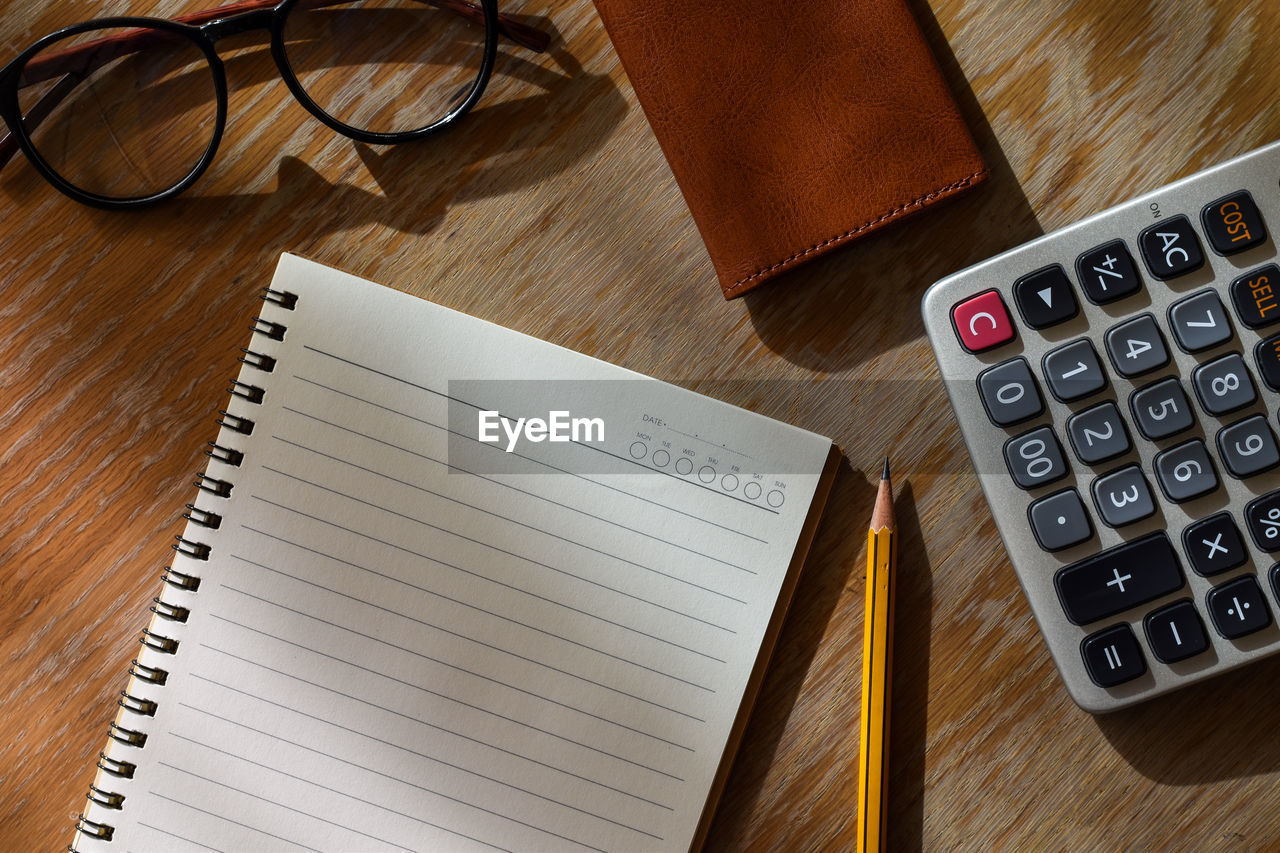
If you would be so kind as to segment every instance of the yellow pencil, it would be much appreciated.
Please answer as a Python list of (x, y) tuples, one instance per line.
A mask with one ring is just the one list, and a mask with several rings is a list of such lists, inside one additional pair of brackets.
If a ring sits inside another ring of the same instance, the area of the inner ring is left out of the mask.
[(859, 768), (859, 853), (878, 853), (886, 849), (890, 693), (892, 656), (894, 578), (896, 567), (896, 529), (889, 469), (889, 461), (886, 457), (869, 530), (864, 635), (860, 755)]

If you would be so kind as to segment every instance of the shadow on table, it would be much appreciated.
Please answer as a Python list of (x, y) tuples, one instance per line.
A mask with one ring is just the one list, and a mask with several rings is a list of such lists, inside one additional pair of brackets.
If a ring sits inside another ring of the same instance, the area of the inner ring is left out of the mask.
[[(864, 593), (866, 528), (875, 498), (875, 474), (854, 471), (844, 459), (827, 508), (786, 619), (707, 841), (707, 850), (741, 849), (752, 844), (757, 805), (767, 786), (775, 793), (780, 785), (816, 783), (805, 767), (790, 767), (786, 780), (768, 779), (788, 723), (806, 747), (790, 747), (789, 760), (813, 768), (828, 764), (840, 783), (824, 787), (823, 798), (840, 800), (836, 807), (852, 809), (848, 820), (827, 822), (850, 830), (856, 820), (860, 670), (846, 654), (814, 662), (842, 594), (860, 610)], [(897, 496), (900, 565), (912, 565), (912, 572), (900, 573), (895, 612), (895, 662), (891, 737), (894, 801), (890, 830), (896, 849), (919, 849), (922, 830), (929, 644), (932, 607), (932, 584), (910, 483)], [(861, 648), (863, 636), (826, 637), (825, 645), (855, 655)], [(827, 729), (806, 733), (804, 720), (791, 721), (796, 713), (814, 714), (814, 725), (825, 719)], [(795, 707), (807, 682), (812, 707)], [(839, 750), (835, 761), (815, 750)], [(852, 720), (849, 730), (839, 730), (836, 720)], [(793, 843), (802, 843), (803, 831), (797, 823)], [(810, 838), (811, 843), (830, 843), (832, 839)]]
[(893, 851), (917, 851), (923, 849), (924, 804), (929, 686), (929, 663), (933, 606), (933, 570), (929, 564), (912, 484), (908, 482), (896, 497), (899, 572), (895, 575), (898, 585), (894, 603), (894, 630), (890, 748), (890, 810), (887, 837)]
[[(227, 133), (211, 171), (179, 198), (131, 214), (130, 226), (163, 232), (172, 222), (208, 222), (210, 231), (233, 234), (244, 230), (246, 218), (271, 217), (273, 240), (289, 244), (324, 236), (332, 226), (347, 230), (376, 222), (405, 233), (424, 235), (437, 227), (452, 204), (511, 193), (552, 179), (598, 150), (627, 113), (627, 102), (607, 75), (586, 73), (576, 58), (562, 47), (563, 39), (548, 18), (520, 18), (552, 35), (549, 68), (544, 57), (509, 45), (500, 50), (488, 92), (477, 107), (454, 128), (421, 141), (377, 148), (352, 141), (353, 147), (377, 185), (377, 191), (328, 178), (314, 166), (281, 148), (276, 188), (268, 192), (202, 195), (202, 186), (214, 182), (218, 167), (234, 157), (251, 157), (258, 143), (234, 136), (238, 124), (248, 124), (251, 117), (236, 112), (236, 95), (259, 84), (279, 87), (265, 98), (291, 99), (266, 48), (258, 45), (224, 59), (233, 97)], [(36, 205), (50, 189), (26, 163), (10, 165), (2, 187), (15, 205)], [(509, 100), (493, 102), (491, 96), (504, 87), (507, 77), (521, 90)], [(308, 116), (299, 120), (319, 134), (333, 133)], [(572, 123), (561, 120), (571, 104), (582, 110)], [(286, 145), (307, 137), (301, 130), (283, 137)], [(105, 220), (123, 216), (117, 211), (96, 213)]]
[(1275, 737), (1276, 708), (1280, 703), (1280, 658), (1270, 658), (1129, 709), (1094, 718), (1100, 731), (1121, 756), (1142, 775), (1160, 783), (1181, 786), (1271, 774), (1280, 769), (1280, 738)]
[(928, 286), (944, 276), (1043, 234), (976, 98), (928, 5), (920, 0), (908, 0), (991, 173), (983, 185), (870, 234), (822, 258), (808, 263), (743, 296), (756, 332), (769, 348), (800, 367), (831, 372), (841, 371), (924, 334), (919, 302)]

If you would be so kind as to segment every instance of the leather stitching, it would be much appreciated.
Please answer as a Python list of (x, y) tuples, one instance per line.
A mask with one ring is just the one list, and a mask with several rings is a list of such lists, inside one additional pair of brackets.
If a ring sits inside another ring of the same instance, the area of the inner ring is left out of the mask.
[(833, 244), (862, 233), (899, 216), (913, 208), (919, 207), (950, 193), (968, 186), (978, 179), (986, 175), (988, 170), (983, 168), (957, 181), (895, 207), (881, 215), (853, 229), (826, 239), (773, 264), (762, 268), (753, 274), (738, 281), (725, 291), (725, 295), (729, 296), (758, 279), (793, 263), (802, 258), (824, 249)]

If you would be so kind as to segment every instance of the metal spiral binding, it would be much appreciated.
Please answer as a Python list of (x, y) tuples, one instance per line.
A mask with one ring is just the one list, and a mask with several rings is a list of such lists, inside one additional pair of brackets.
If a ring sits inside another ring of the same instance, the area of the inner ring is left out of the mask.
[(186, 511), (181, 517), (195, 524), (211, 529), (219, 529), (222, 518), (219, 514), (197, 507), (193, 504), (185, 504)]
[(177, 588), (185, 591), (194, 592), (198, 590), (200, 585), (201, 579), (196, 576), (187, 574), (176, 570), (171, 567), (166, 566), (162, 574), (162, 580), (166, 583)]
[(240, 362), (268, 373), (273, 372), (276, 363), (276, 359), (270, 356), (256, 352), (246, 348), (241, 348), (242, 356), (238, 358)]
[(227, 481), (210, 477), (201, 472), (196, 474), (197, 479), (193, 484), (203, 491), (209, 492), (220, 497), (229, 498), (234, 484)]
[[(116, 703), (120, 709), (141, 718), (154, 718), (160, 706), (155, 700), (133, 695), (124, 689)], [(133, 779), (138, 765), (101, 752), (96, 765), (104, 774), (126, 780)], [(148, 733), (111, 721), (107, 735), (114, 741), (128, 747), (141, 749), (146, 745)], [(110, 843), (115, 831), (114, 825), (91, 819), (80, 812), (75, 827), (85, 837)], [(166, 601), (156, 596), (150, 609), (157, 619), (180, 624), (187, 622), (191, 612), (189, 608)], [(179, 640), (154, 631), (149, 627), (142, 632), (140, 643), (152, 652), (173, 655), (179, 650)], [(158, 686), (166, 685), (170, 671), (133, 659), (128, 673), (139, 681)], [(200, 587), (201, 577), (166, 566), (161, 577), (167, 585), (188, 593), (195, 593)], [(202, 492), (224, 500), (232, 495), (233, 483), (199, 472), (193, 484)], [(198, 527), (218, 529), (223, 519), (220, 514), (188, 503), (183, 517)], [(123, 808), (125, 795), (90, 785), (88, 801), (101, 809), (118, 810)], [(178, 536), (171, 548), (182, 556), (207, 562), (211, 552), (210, 545)], [(245, 458), (242, 451), (210, 441), (205, 454), (216, 462), (238, 468)], [(250, 404), (261, 405), (266, 393), (262, 387), (235, 379), (228, 389), (230, 394)], [(252, 433), (254, 421), (221, 409), (218, 424), (246, 436)], [(276, 358), (243, 348), (240, 362), (268, 374), (275, 369)], [(287, 326), (259, 318), (252, 331), (278, 341), (284, 338)], [(289, 310), (294, 310), (297, 295), (267, 288), (260, 298)], [(73, 846), (67, 846), (70, 853), (78, 853)]]
[(222, 446), (212, 441), (208, 443), (211, 449), (204, 451), (205, 455), (215, 460), (233, 467), (239, 467), (243, 461), (243, 452)]

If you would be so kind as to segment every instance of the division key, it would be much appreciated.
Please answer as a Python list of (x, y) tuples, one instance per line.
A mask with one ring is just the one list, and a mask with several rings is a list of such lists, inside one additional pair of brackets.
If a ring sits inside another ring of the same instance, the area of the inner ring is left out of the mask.
[(1153, 600), (1181, 588), (1184, 580), (1175, 551), (1166, 534), (1162, 531), (1107, 550), (1058, 571), (1055, 577), (1055, 585), (1063, 608), (1069, 620), (1075, 625), (1085, 625)]

